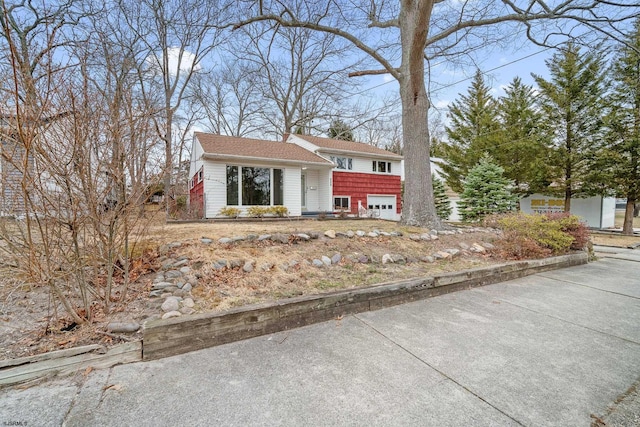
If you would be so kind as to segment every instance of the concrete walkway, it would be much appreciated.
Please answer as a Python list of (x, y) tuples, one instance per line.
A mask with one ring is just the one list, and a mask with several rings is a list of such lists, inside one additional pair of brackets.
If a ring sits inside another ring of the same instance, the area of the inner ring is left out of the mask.
[(549, 426), (631, 425), (640, 423), (640, 401), (634, 388), (640, 377), (640, 272), (639, 251), (620, 250), (592, 263), (368, 313), (151, 362), (130, 364), (22, 389), (16, 387), (0, 391), (0, 425), (57, 426), (131, 426), (302, 425)]

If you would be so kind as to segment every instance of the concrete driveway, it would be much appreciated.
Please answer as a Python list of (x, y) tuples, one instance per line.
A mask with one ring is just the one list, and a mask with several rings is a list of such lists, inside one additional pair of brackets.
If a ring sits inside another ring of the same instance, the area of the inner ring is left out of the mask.
[(315, 325), (155, 361), (131, 364), (21, 389), (17, 387), (0, 391), (0, 425), (57, 426), (128, 426), (301, 425), (542, 426), (639, 425), (640, 403), (635, 387), (640, 377), (640, 252), (621, 250), (589, 265), (568, 268), (377, 311), (359, 314)]

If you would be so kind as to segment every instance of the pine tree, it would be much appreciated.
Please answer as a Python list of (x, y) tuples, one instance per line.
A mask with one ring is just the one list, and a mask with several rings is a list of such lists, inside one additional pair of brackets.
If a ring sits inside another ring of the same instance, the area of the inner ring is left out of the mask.
[(354, 141), (354, 137), (352, 129), (343, 121), (340, 119), (336, 119), (332, 121), (332, 122), (328, 130), (328, 134), (329, 138), (340, 140), (349, 141)]
[(447, 220), (450, 216), (452, 212), (452, 208), (450, 204), (449, 198), (446, 194), (445, 183), (434, 174), (432, 174), (432, 182), (434, 198), (437, 216), (443, 220)]
[(502, 135), (499, 149), (494, 150), (493, 157), (500, 166), (504, 168), (506, 177), (514, 181), (516, 193), (529, 194), (544, 191), (549, 184), (548, 149), (547, 135), (544, 131), (544, 123), (542, 114), (536, 107), (536, 95), (532, 86), (523, 84), (520, 78), (516, 77), (505, 90), (506, 94), (499, 99), (498, 109)]
[(605, 91), (604, 78), (603, 55), (597, 48), (581, 54), (580, 48), (573, 44), (568, 44), (560, 53), (554, 54), (552, 58), (546, 62), (551, 78), (546, 80), (539, 76), (533, 75), (540, 89), (540, 105), (547, 120), (546, 126), (552, 139), (553, 151), (548, 163), (552, 168), (552, 175), (557, 192), (565, 197), (565, 211), (570, 211), (572, 197), (586, 197), (594, 194), (587, 184), (593, 165), (590, 161), (593, 156), (593, 150), (602, 141), (603, 121), (603, 99)]
[(627, 198), (623, 228), (623, 234), (633, 234), (633, 217), (635, 204), (640, 202), (640, 18), (635, 23), (633, 32), (628, 36), (624, 45), (620, 46), (619, 54), (615, 57), (610, 75), (613, 80), (613, 92), (609, 99), (611, 103), (610, 111), (606, 119), (608, 132), (604, 149), (596, 157), (597, 166), (593, 169), (599, 173), (604, 186), (612, 190), (616, 195)]
[(448, 115), (450, 125), (445, 128), (448, 138), (448, 142), (441, 147), (444, 162), (440, 165), (447, 176), (446, 180), (448, 185), (456, 192), (462, 191), (462, 182), (469, 171), (482, 157), (486, 153), (491, 154), (496, 144), (496, 132), (499, 128), (497, 102), (490, 92), (490, 87), (485, 84), (482, 73), (477, 70), (467, 95), (463, 95), (451, 105)]
[(490, 214), (507, 212), (515, 209), (517, 197), (511, 193), (510, 187), (513, 183), (503, 175), (505, 169), (494, 163), (488, 156), (484, 156), (477, 165), (470, 170), (464, 182), (464, 187), (458, 207), (461, 217), (463, 221), (477, 221)]

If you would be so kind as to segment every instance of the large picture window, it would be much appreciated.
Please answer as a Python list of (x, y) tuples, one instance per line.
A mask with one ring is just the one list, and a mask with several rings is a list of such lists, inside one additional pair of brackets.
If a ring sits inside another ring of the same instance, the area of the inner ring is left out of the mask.
[(246, 206), (259, 206), (282, 205), (284, 201), (284, 174), (282, 169), (275, 169), (256, 167), (232, 166), (227, 166), (227, 205), (239, 205), (241, 200), (241, 205)]
[(247, 167), (242, 167), (242, 205), (248, 206), (257, 205), (270, 205), (270, 169), (265, 168)]

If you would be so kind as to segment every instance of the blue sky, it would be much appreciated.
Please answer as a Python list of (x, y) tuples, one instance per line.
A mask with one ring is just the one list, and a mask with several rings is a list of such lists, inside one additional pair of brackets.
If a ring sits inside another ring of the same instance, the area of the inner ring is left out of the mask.
[[(525, 84), (536, 86), (531, 72), (548, 78), (548, 72), (545, 60), (551, 57), (554, 53), (554, 49), (547, 49), (532, 45), (517, 52), (493, 52), (477, 65), (485, 75), (485, 80), (488, 86), (492, 87), (494, 96), (504, 96), (504, 89), (515, 77), (519, 76)], [(475, 72), (475, 67), (452, 67), (442, 63), (431, 68), (432, 83), (430, 93), (433, 107), (441, 113), (444, 119), (448, 110), (448, 105), (462, 94), (466, 94)], [(398, 95), (398, 85), (390, 75), (382, 75), (370, 79), (369, 89), (381, 94), (388, 93)]]

